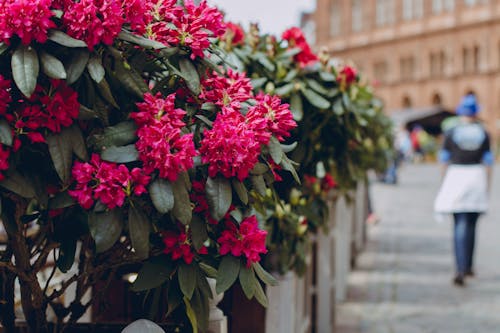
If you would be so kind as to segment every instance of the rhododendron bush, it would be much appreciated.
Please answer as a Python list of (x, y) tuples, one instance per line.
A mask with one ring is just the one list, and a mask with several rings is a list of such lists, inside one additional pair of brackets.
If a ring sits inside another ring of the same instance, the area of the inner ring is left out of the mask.
[[(47, 332), (46, 312), (49, 307), (55, 314), (59, 328), (76, 321), (90, 306), (98, 304), (103, 292), (95, 287), (90, 301), (82, 302), (82, 296), (99, 282), (111, 283), (118, 271), (140, 269), (131, 290), (156, 298), (168, 293), (168, 314), (181, 307), (196, 328), (207, 326), (208, 299), (212, 296), (206, 277), (216, 278), (216, 289), (220, 294), (239, 281), (247, 297), (267, 304), (261, 283), (275, 283), (259, 263), (266, 252), (266, 231), (262, 229), (256, 214), (257, 194), (273, 193), (272, 184), (287, 171), (296, 179), (295, 164), (284, 154), (292, 149), (284, 143), (296, 126), (289, 105), (278, 96), (256, 91), (249, 77), (217, 62), (214, 40), (228, 34), (221, 12), (202, 1), (198, 6), (189, 0), (179, 3), (173, 0), (0, 0), (0, 188), (2, 223), (9, 239), (0, 255), (1, 288), (0, 319), (5, 329), (12, 330), (15, 324), (13, 293), (15, 280), (19, 280), (24, 317), (32, 332)], [(59, 284), (50, 283), (54, 273), (69, 272)], [(74, 299), (63, 299), (66, 289), (74, 285), (77, 291)], [(242, 42), (243, 34), (235, 31), (230, 38), (235, 45)], [(47, 281), (37, 280), (37, 273), (49, 270)], [(165, 319), (166, 311), (155, 317), (160, 321)]]
[(367, 169), (385, 170), (387, 151), (390, 147), (392, 133), (390, 120), (382, 113), (382, 104), (373, 94), (371, 87), (362, 81), (355, 67), (335, 59), (324, 52), (314, 53), (301, 30), (295, 27), (285, 30), (281, 36), (261, 35), (255, 24), (245, 33), (237, 24), (231, 24), (220, 42), (220, 47), (226, 50), (228, 54), (225, 60), (246, 72), (252, 80), (256, 93), (279, 97), (288, 103), (298, 126), (291, 131), (291, 136), (284, 139), (289, 148), (296, 148), (290, 153), (293, 160), (299, 163), (298, 170), (302, 182), (301, 186), (292, 181), (290, 174), (282, 174), (279, 168), (274, 170), (283, 181), (274, 183), (281, 200), (276, 204), (272, 194), (255, 195), (260, 219), (266, 220), (269, 252), (265, 259), (267, 268), (284, 273), (292, 269), (300, 274), (305, 271), (307, 246), (311, 234), (326, 227), (328, 212), (327, 201), (338, 195), (348, 194), (360, 181), (364, 181)]

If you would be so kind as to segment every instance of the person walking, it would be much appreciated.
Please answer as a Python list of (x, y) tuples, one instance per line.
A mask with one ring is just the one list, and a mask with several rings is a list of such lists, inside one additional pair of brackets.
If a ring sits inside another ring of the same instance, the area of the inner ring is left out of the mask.
[(490, 141), (489, 136), (482, 124), (478, 121), (477, 116), (480, 108), (474, 94), (467, 94), (462, 99), (456, 110), (460, 120), (457, 125), (446, 132), (442, 148), (439, 153), (439, 159), (443, 164), (443, 172), (444, 178), (434, 204), (435, 213), (453, 214), (454, 220), (454, 229), (453, 236), (456, 267), (456, 273), (453, 279), (453, 283), (458, 286), (464, 286), (466, 277), (474, 277), (473, 262), (476, 228), (477, 221), (481, 213), (486, 213), (488, 206), (488, 195), (491, 178), (491, 167), (494, 161), (493, 155), (490, 149)]

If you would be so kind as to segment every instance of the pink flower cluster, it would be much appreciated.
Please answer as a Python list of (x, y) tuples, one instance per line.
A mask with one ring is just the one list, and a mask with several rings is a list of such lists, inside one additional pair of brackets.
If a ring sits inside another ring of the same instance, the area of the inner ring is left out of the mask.
[[(192, 246), (191, 242), (185, 230), (178, 230), (174, 231), (166, 231), (162, 233), (163, 242), (165, 246), (163, 253), (167, 254), (171, 254), (172, 259), (175, 260), (182, 258), (186, 264), (191, 264), (194, 258), (196, 251)], [(203, 245), (197, 253), (202, 254), (207, 254), (208, 252), (206, 247)]]
[(155, 20), (148, 27), (150, 38), (171, 46), (184, 46), (190, 48), (192, 52), (191, 58), (204, 57), (203, 51), (207, 49), (210, 45), (210, 37), (221, 37), (225, 32), (226, 27), (223, 21), (223, 15), (217, 8), (209, 6), (205, 0), (196, 6), (192, 0), (186, 0), (183, 6), (176, 5), (176, 1), (169, 0), (167, 1), (158, 1), (153, 14)]
[(139, 153), (139, 158), (143, 163), (143, 167), (146, 173), (150, 174), (155, 170), (159, 170), (159, 176), (172, 181), (176, 180), (180, 172), (185, 171), (193, 166), (193, 158), (196, 154), (193, 138), (193, 134), (182, 134), (181, 130), (185, 125), (183, 118), (186, 113), (184, 110), (175, 108), (175, 93), (164, 98), (158, 93), (155, 97), (147, 92), (144, 96), (144, 102), (137, 104), (139, 111), (131, 114), (130, 117), (135, 120), (138, 126), (136, 147)]
[(50, 9), (52, 0), (0, 0), (0, 41), (9, 44), (12, 37), (17, 35), (21, 40), (22, 44), (26, 45), (30, 44), (34, 40), (42, 44), (47, 41), (48, 30), (56, 26), (52, 19), (53, 14)]
[(293, 27), (283, 32), (282, 37), (283, 39), (288, 41), (289, 47), (292, 48), (297, 47), (301, 49), (301, 52), (294, 56), (294, 60), (299, 63), (300, 67), (304, 67), (312, 63), (317, 62), (318, 58), (312, 51), (309, 44), (307, 42), (303, 33), (301, 29), (297, 27)]
[(122, 0), (122, 6), (125, 23), (129, 25), (131, 30), (139, 34), (144, 34), (148, 25), (153, 19), (153, 9), (154, 3), (149, 0)]
[(95, 201), (99, 200), (110, 209), (123, 206), (125, 198), (133, 194), (138, 196), (147, 192), (146, 187), (150, 181), (150, 177), (143, 172), (141, 168), (135, 168), (130, 171), (125, 165), (102, 161), (98, 154), (93, 154), (90, 163), (76, 161), (73, 166), (72, 174), (76, 182), (76, 188), (67, 192), (85, 209), (89, 209), (93, 206)]
[(45, 138), (40, 131), (46, 129), (54, 133), (59, 133), (63, 127), (70, 127), (78, 116), (80, 107), (77, 93), (62, 80), (51, 80), (51, 84), (48, 95), (40, 85), (37, 86), (33, 95), (28, 100), (19, 100), (18, 107), (12, 114), (5, 108), (0, 105), (0, 115), (4, 116), (9, 122), (13, 123), (17, 133), (24, 134), (33, 142), (45, 142)]
[(219, 251), (221, 255), (225, 255), (229, 253), (236, 257), (245, 256), (247, 268), (253, 263), (260, 261), (260, 254), (268, 253), (265, 245), (267, 232), (263, 230), (259, 229), (257, 218), (253, 215), (252, 216), (245, 218), (238, 227), (232, 221), (226, 221), (226, 229), (222, 231), (221, 236), (216, 240), (220, 245)]
[(0, 144), (0, 181), (5, 179), (5, 174), (4, 176), (3, 171), (5, 171), (9, 169), (9, 161), (8, 161), (10, 156), (11, 150), (10, 148), (2, 144)]
[(0, 76), (0, 114), (4, 115), (7, 111), (8, 106), (12, 99), (10, 92), (11, 88), (11, 81), (6, 79), (1, 75)]
[(241, 73), (228, 69), (225, 76), (221, 76), (216, 72), (212, 72), (203, 79), (201, 83), (202, 87), (202, 91), (199, 98), (208, 102), (211, 102), (219, 106), (229, 108), (238, 109), (242, 106), (240, 103), (252, 98), (252, 86), (249, 78), (247, 78), (245, 73)]
[(233, 23), (231, 22), (227, 22), (226, 25), (226, 32), (223, 38), (225, 41), (232, 45), (240, 45), (244, 43), (245, 35), (243, 28), (238, 24)]
[(350, 66), (344, 66), (339, 72), (337, 78), (337, 82), (343, 90), (347, 88), (351, 85), (356, 82), (357, 78), (357, 74), (356, 69)]
[(195, 208), (194, 206), (193, 212), (201, 215), (211, 224), (216, 224), (219, 222), (213, 218), (210, 213), (209, 208), (208, 202), (206, 197), (205, 186), (205, 182), (199, 181), (192, 181), (192, 191), (190, 194), (190, 198), (193, 203), (195, 203)]

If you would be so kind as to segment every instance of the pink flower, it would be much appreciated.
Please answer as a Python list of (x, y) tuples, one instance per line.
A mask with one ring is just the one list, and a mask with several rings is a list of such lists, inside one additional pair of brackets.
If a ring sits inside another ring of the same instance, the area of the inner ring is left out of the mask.
[[(186, 264), (191, 264), (194, 258), (196, 251), (192, 246), (190, 240), (188, 236), (184, 230), (179, 230), (177, 231), (166, 231), (162, 233), (163, 242), (165, 246), (163, 253), (167, 254), (171, 254), (173, 260), (177, 260), (182, 258)], [(205, 246), (202, 246), (198, 252), (200, 254), (207, 254), (207, 250)]]
[(146, 185), (150, 182), (150, 177), (144, 174), (143, 169), (135, 168), (130, 172), (125, 165), (102, 161), (98, 154), (93, 154), (90, 163), (84, 163), (76, 161), (72, 170), (72, 175), (76, 182), (75, 190), (69, 190), (69, 194), (78, 201), (81, 206), (86, 209), (90, 209), (93, 205), (95, 200), (99, 200), (110, 209), (123, 206), (125, 198), (134, 194), (138, 196), (146, 192)]
[(43, 125), (51, 131), (55, 133), (59, 133), (62, 127), (70, 127), (79, 114), (80, 105), (78, 101), (78, 95), (72, 88), (68, 87), (64, 81), (60, 80), (51, 80), (52, 89), (52, 96), (46, 95), (41, 97), (40, 101), (45, 107), (45, 109)]
[(245, 256), (247, 268), (253, 263), (260, 261), (260, 254), (267, 253), (266, 244), (266, 240), (267, 232), (263, 230), (259, 229), (257, 218), (253, 215), (246, 218), (240, 224), (239, 228), (235, 226), (235, 224), (229, 221), (226, 222), (226, 229), (221, 234), (217, 241), (220, 245), (219, 252), (221, 255), (225, 255), (229, 253), (236, 257)]
[(356, 82), (357, 78), (357, 74), (356, 69), (350, 66), (345, 66), (339, 71), (337, 79), (337, 83), (341, 86), (342, 90), (347, 88), (355, 82)]
[(224, 106), (228, 108), (240, 109), (240, 103), (252, 98), (252, 86), (249, 78), (247, 78), (245, 73), (241, 73), (228, 69), (227, 73), (223, 77), (214, 71), (202, 80), (202, 91), (199, 98), (205, 101), (213, 103), (220, 106)]
[(6, 112), (9, 104), (12, 100), (12, 98), (10, 94), (11, 86), (11, 81), (6, 79), (1, 75), (0, 76), (0, 115), (5, 115)]
[(21, 40), (22, 44), (27, 45), (34, 40), (40, 43), (46, 43), (48, 30), (55, 27), (55, 23), (51, 19), (53, 14), (50, 9), (52, 0), (4, 0), (0, 2), (0, 40), (9, 44), (12, 36), (17, 35)]
[(260, 145), (253, 130), (248, 125), (245, 121), (244, 117), (237, 111), (227, 109), (218, 114), (213, 124), (213, 129), (205, 130), (199, 151), (200, 151), (202, 162), (209, 164), (208, 171), (210, 177), (214, 177), (220, 172), (225, 178), (237, 177), (240, 181), (244, 180), (257, 162), (260, 151)]
[[(290, 110), (288, 104), (282, 104), (280, 98), (276, 96), (265, 95), (261, 93), (256, 97), (258, 104), (250, 108), (247, 114), (247, 121), (250, 125), (257, 124), (254, 128), (258, 133), (263, 130), (261, 123), (263, 118), (265, 125), (265, 131), (276, 136), (279, 141), (284, 141), (284, 138), (290, 136), (290, 131), (296, 127), (297, 125)], [(269, 138), (265, 140), (266, 136), (264, 132), (261, 136), (264, 141), (260, 143), (266, 144), (269, 142)]]
[(122, 6), (124, 18), (125, 23), (129, 25), (132, 31), (142, 35), (146, 32), (146, 27), (153, 20), (152, 9), (153, 3), (149, 0), (122, 0)]
[(172, 181), (176, 180), (180, 172), (186, 171), (192, 167), (194, 163), (193, 158), (196, 154), (193, 138), (193, 134), (182, 134), (181, 130), (185, 125), (183, 118), (186, 113), (185, 110), (174, 108), (175, 94), (168, 95), (165, 99), (161, 98), (161, 93), (154, 96), (148, 93), (144, 97), (145, 102), (137, 104), (139, 112), (132, 113), (130, 117), (134, 120), (139, 127), (137, 131), (138, 140), (136, 144), (140, 159), (143, 163), (144, 170), (149, 174), (158, 169), (160, 178), (165, 178)]
[(9, 147), (0, 144), (0, 181), (6, 178), (3, 172), (9, 169), (9, 158), (11, 151)]
[(82, 40), (86, 42), (89, 50), (93, 50), (96, 45), (102, 42), (107, 45), (111, 45), (121, 30), (124, 20), (124, 15), (121, 4), (118, 0), (82, 0), (78, 2), (69, 2), (63, 17), (63, 23), (66, 28), (68, 34), (73, 37)]
[(297, 27), (292, 27), (284, 32), (281, 37), (285, 40), (287, 40), (290, 48), (297, 47), (301, 49), (301, 52), (294, 56), (294, 60), (299, 63), (300, 67), (304, 67), (318, 60), (318, 57), (312, 52), (310, 47), (306, 40), (304, 35), (301, 29)]
[(236, 24), (232, 22), (226, 22), (226, 25), (227, 29), (223, 39), (232, 45), (239, 45), (244, 43), (244, 40), (245, 36), (243, 28), (238, 24)]
[(160, 2), (155, 17), (158, 17), (156, 21), (149, 26), (150, 31), (149, 35), (153, 39), (171, 46), (185, 46), (192, 50), (191, 58), (204, 57), (203, 51), (207, 49), (211, 44), (209, 38), (214, 37), (221, 37), (225, 31), (225, 25), (223, 22), (223, 15), (217, 8), (208, 6), (207, 1), (202, 1), (199, 5), (195, 5), (192, 0), (186, 0), (184, 6), (174, 6), (172, 1), (166, 1), (164, 4)]

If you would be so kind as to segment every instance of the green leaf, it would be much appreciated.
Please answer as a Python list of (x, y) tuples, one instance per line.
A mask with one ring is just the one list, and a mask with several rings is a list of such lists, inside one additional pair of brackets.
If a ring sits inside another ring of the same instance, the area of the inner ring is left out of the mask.
[(67, 75), (63, 64), (60, 60), (53, 56), (47, 53), (42, 51), (40, 54), (40, 59), (42, 67), (42, 70), (48, 77), (56, 79), (66, 79)]
[(270, 155), (276, 164), (280, 164), (282, 160), (284, 154), (280, 143), (274, 136), (272, 136), (269, 142), (268, 146)]
[(231, 182), (232, 182), (232, 185), (240, 200), (244, 205), (247, 205), (248, 203), (248, 191), (244, 184), (237, 179), (235, 178), (233, 178)]
[(35, 189), (29, 181), (22, 175), (16, 171), (8, 171), (6, 175), (4, 180), (0, 182), (0, 186), (4, 187), (4, 188), (25, 198), (31, 198), (35, 197), (36, 193)]
[(0, 55), (1, 55), (10, 48), (10, 45), (9, 45), (5, 43), (1, 42), (0, 45)]
[(324, 95), (328, 95), (328, 89), (326, 88), (321, 84), (317, 81), (313, 79), (306, 79), (308, 86), (318, 93)]
[(298, 164), (292, 161), (285, 155), (284, 155), (280, 165), (284, 168), (283, 169), (288, 171), (292, 173), (292, 175), (296, 181), (296, 182), (300, 184), (300, 179), (295, 168), (295, 165), (299, 165)]
[(283, 60), (292, 60), (293, 57), (303, 51), (302, 50), (302, 49), (298, 47), (294, 47), (296, 48), (291, 48), (287, 50), (278, 56), (278, 59)]
[(72, 162), (72, 156), (73, 150), (72, 143), (68, 137), (68, 131), (64, 129), (58, 134), (49, 134), (46, 139), (49, 151), (51, 157), (56, 171), (63, 184), (68, 184), (70, 180), (71, 176)]
[(213, 121), (211, 121), (206, 117), (202, 115), (196, 115), (194, 116), (204, 122), (207, 126), (212, 127), (213, 125)]
[(330, 102), (320, 95), (314, 91), (306, 88), (301, 90), (306, 99), (314, 106), (320, 109), (326, 109), (330, 107)]
[(129, 232), (132, 244), (136, 254), (139, 259), (146, 259), (149, 255), (150, 244), (149, 240), (150, 228), (150, 222), (146, 215), (135, 206), (132, 206), (129, 208), (128, 223)]
[(74, 262), (75, 258), (76, 249), (77, 241), (75, 238), (70, 237), (62, 240), (59, 250), (58, 257), (56, 262), (58, 268), (62, 271), (60, 272), (66, 273), (72, 266)]
[(303, 117), (303, 103), (300, 94), (296, 93), (292, 95), (291, 94), (290, 103), (290, 111), (292, 112), (294, 120), (299, 121), (301, 121)]
[(221, 177), (214, 178), (208, 177), (206, 185), (206, 191), (207, 199), (211, 214), (213, 218), (217, 220), (221, 220), (225, 215), (229, 209), (232, 202), (232, 194), (231, 185), (228, 179)]
[(50, 30), (48, 35), (48, 39), (57, 43), (64, 46), (72, 48), (81, 47), (87, 47), (87, 45), (84, 41), (76, 39), (59, 30)]
[(203, 332), (207, 332), (207, 330), (209, 323), (209, 314), (210, 310), (209, 309), (208, 297), (202, 294), (199, 288), (197, 288), (194, 293), (192, 298), (190, 302), (197, 316), (197, 321), (199, 329)]
[(131, 287), (132, 292), (139, 292), (156, 288), (160, 286), (164, 283), (169, 280), (174, 269), (172, 262), (170, 261), (168, 257), (164, 255), (161, 255), (156, 257), (152, 257), (147, 261), (144, 264), (138, 273), (137, 278)]
[(260, 195), (265, 196), (266, 194), (266, 189), (267, 189), (265, 181), (263, 175), (258, 175), (256, 176), (252, 176), (250, 177), (253, 187)]
[(257, 262), (252, 264), (253, 269), (254, 267), (255, 272), (260, 279), (267, 285), (275, 286), (278, 285), (278, 281), (270, 274), (266, 271), (263, 268), (260, 264), (260, 263)]
[(208, 235), (207, 228), (205, 221), (200, 218), (199, 216), (195, 215), (194, 215), (191, 222), (190, 226), (192, 242), (194, 246), (197, 251), (203, 246), (204, 242), (208, 239)]
[(331, 73), (323, 71), (320, 71), (320, 77), (323, 81), (330, 82), (334, 82), (336, 81), (336, 77)]
[(134, 144), (128, 145), (119, 147), (115, 146), (108, 147), (103, 150), (101, 154), (101, 158), (106, 161), (117, 163), (127, 163), (137, 161), (139, 160), (139, 154)]
[(218, 269), (216, 283), (216, 292), (219, 294), (224, 292), (230, 288), (234, 283), (238, 277), (240, 269), (241, 264), (240, 259), (235, 257), (231, 255), (225, 255), (222, 259)]
[(74, 53), (69, 62), (66, 66), (66, 70), (67, 78), (66, 80), (67, 84), (72, 84), (78, 80), (84, 71), (88, 62), (90, 55), (87, 49), (79, 50)]
[(186, 225), (190, 223), (192, 218), (192, 209), (188, 191), (186, 183), (182, 176), (180, 176), (176, 181), (172, 183), (172, 187), (174, 198), (174, 206), (172, 210), (173, 216), (179, 220), (182, 224)]
[(333, 104), (333, 110), (336, 115), (341, 116), (343, 113), (344, 115), (345, 110), (343, 106), (342, 101), (341, 99), (337, 99)]
[(272, 61), (268, 58), (266, 54), (262, 53), (258, 52), (260, 53), (256, 53), (254, 56), (259, 63), (265, 67), (268, 71), (273, 72), (276, 68), (276, 67)]
[(192, 333), (198, 333), (198, 323), (195, 311), (193, 309), (189, 301), (185, 296), (184, 298), (183, 298), (186, 309), (186, 314), (192, 326)]
[(49, 203), (48, 205), (49, 209), (57, 209), (64, 208), (72, 206), (76, 204), (76, 201), (71, 197), (67, 191), (57, 193), (54, 197), (50, 198)]
[(201, 262), (200, 261), (199, 265), (202, 271), (205, 272), (206, 275), (211, 278), (216, 278), (217, 274), (217, 270), (213, 267), (205, 263)]
[(37, 52), (33, 47), (20, 44), (13, 54), (11, 61), (12, 73), (14, 81), (21, 92), (27, 97), (31, 96), (35, 89), (39, 72), (39, 62)]
[(178, 279), (181, 290), (185, 297), (191, 300), (196, 284), (197, 274), (198, 274), (196, 266), (193, 264), (188, 265), (182, 262), (178, 269)]
[(256, 299), (262, 306), (267, 307), (268, 305), (268, 301), (264, 291), (260, 283), (257, 280), (257, 283), (255, 283), (255, 291), (254, 295)]
[(116, 101), (111, 90), (111, 88), (105, 78), (103, 78), (98, 84), (99, 89), (98, 91), (101, 96), (109, 103), (116, 108), (119, 109), (119, 106)]
[(102, 67), (102, 63), (101, 59), (96, 56), (92, 56), (89, 60), (87, 64), (87, 68), (89, 73), (91, 77), (95, 82), (99, 84), (103, 79), (105, 75), (105, 70), (103, 66)]
[(8, 146), (12, 146), (13, 140), (12, 130), (8, 123), (4, 120), (0, 120), (0, 143), (1, 143)]
[(119, 33), (118, 37), (119, 39), (144, 47), (144, 48), (161, 49), (167, 48), (167, 46), (159, 42), (149, 39), (143, 37), (124, 30), (123, 30)]
[(102, 134), (97, 134), (92, 138), (93, 143), (97, 148), (102, 149), (106, 147), (115, 146), (123, 146), (131, 143), (137, 140), (136, 132), (137, 128), (133, 121), (125, 121), (118, 124), (114, 126), (107, 127)]
[(252, 88), (253, 86), (254, 90), (257, 90), (263, 87), (264, 85), (268, 80), (268, 78), (264, 77), (259, 77), (261, 78), (256, 78), (251, 80)]
[(77, 156), (82, 160), (86, 161), (89, 159), (86, 145), (80, 128), (76, 125), (72, 125), (64, 130), (65, 134), (69, 141), (71, 141), (73, 153)]
[(119, 238), (121, 234), (123, 226), (121, 209), (117, 208), (112, 210), (100, 213), (90, 212), (88, 216), (88, 220), (90, 232), (95, 242), (97, 253), (101, 253), (111, 248)]
[(254, 296), (255, 290), (255, 285), (260, 282), (258, 282), (255, 276), (255, 274), (252, 268), (242, 267), (241, 267), (239, 275), (239, 281), (245, 295), (248, 299), (250, 299)]
[(255, 175), (261, 175), (265, 173), (269, 170), (269, 168), (266, 164), (258, 162), (250, 172), (250, 174)]
[(295, 84), (293, 83), (289, 83), (275, 89), (273, 93), (279, 96), (286, 96), (293, 91)]
[(288, 145), (282, 144), (281, 145), (282, 149), (284, 153), (288, 153), (292, 151), (297, 147), (298, 143), (296, 140), (294, 143)]
[(117, 80), (120, 81), (124, 88), (129, 92), (142, 99), (144, 94), (150, 90), (144, 80), (138, 72), (128, 64), (122, 55), (122, 53), (116, 49), (112, 47), (107, 47), (114, 59), (114, 71), (113, 73)]
[(187, 58), (180, 58), (179, 63), (180, 71), (184, 80), (185, 80), (186, 84), (191, 92), (196, 95), (200, 95), (201, 89), (200, 78), (195, 66), (193, 64), (191, 60)]
[(154, 206), (159, 213), (164, 214), (170, 211), (174, 206), (174, 197), (171, 183), (163, 179), (158, 178), (149, 185), (149, 193)]
[(285, 82), (289, 82), (296, 78), (299, 72), (297, 71), (299, 70), (293, 69), (289, 71), (283, 80)]
[(172, 280), (170, 284), (169, 284), (167, 297), (168, 309), (166, 316), (167, 317), (169, 317), (172, 312), (176, 309), (183, 303), (183, 299), (184, 297), (182, 293), (178, 284), (178, 280)]

